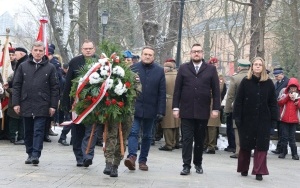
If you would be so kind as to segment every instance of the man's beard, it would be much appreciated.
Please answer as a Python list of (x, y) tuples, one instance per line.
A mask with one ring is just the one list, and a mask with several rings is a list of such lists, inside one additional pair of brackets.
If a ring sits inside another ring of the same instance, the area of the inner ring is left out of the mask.
[(199, 63), (203, 60), (201, 59), (192, 59), (192, 62), (197, 63)]

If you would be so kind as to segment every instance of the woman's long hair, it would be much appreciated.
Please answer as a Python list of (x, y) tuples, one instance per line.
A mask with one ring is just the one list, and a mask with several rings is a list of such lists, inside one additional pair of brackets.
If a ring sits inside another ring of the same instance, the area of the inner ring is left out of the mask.
[(251, 79), (254, 73), (253, 72), (253, 65), (255, 61), (260, 60), (262, 63), (262, 70), (260, 78), (260, 82), (268, 80), (269, 76), (268, 76), (266, 67), (265, 62), (263, 59), (264, 58), (259, 57), (255, 57), (251, 62), (251, 67), (248, 72), (247, 77), (247, 79)]

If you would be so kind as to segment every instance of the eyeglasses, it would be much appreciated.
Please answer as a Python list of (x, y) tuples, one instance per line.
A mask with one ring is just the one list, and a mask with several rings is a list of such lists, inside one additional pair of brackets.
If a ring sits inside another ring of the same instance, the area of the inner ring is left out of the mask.
[(81, 48), (84, 50), (93, 50), (95, 48)]
[(194, 54), (199, 53), (203, 53), (203, 50), (193, 50), (190, 52)]

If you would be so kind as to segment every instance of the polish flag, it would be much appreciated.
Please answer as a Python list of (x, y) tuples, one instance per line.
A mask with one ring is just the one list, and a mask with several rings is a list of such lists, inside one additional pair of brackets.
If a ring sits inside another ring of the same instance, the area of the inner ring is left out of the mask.
[(42, 16), (40, 20), (40, 26), (37, 38), (37, 41), (40, 41), (44, 43), (45, 49), (45, 55), (49, 56), (48, 55), (48, 44), (46, 32), (46, 25), (48, 22), (48, 21), (46, 17), (47, 16)]

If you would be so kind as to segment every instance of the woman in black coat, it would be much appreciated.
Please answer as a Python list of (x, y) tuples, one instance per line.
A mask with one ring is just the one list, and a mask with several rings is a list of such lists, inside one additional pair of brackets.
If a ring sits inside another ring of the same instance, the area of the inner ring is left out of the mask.
[(251, 62), (251, 68), (248, 73), (248, 74), (242, 81), (238, 89), (238, 92), (234, 104), (234, 118), (239, 131), (240, 143), (241, 148), (239, 154), (237, 172), (241, 172), (241, 176), (247, 176), (248, 173), (251, 155), (251, 150), (254, 149), (254, 163), (252, 173), (252, 175), (256, 175), (256, 180), (263, 180), (262, 175), (267, 175), (269, 174), (266, 162), (266, 158), (269, 147), (271, 124), (276, 122), (278, 117), (277, 112), (277, 103), (274, 85), (271, 79), (269, 79), (267, 74), (264, 59), (257, 57)]

